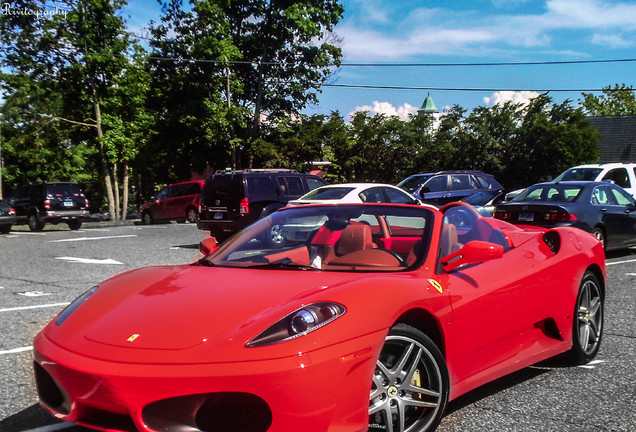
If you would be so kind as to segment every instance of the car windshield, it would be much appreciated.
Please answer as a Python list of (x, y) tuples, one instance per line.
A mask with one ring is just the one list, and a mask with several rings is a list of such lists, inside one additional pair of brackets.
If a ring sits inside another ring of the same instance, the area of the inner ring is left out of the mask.
[(584, 186), (578, 185), (546, 184), (548, 185), (538, 185), (528, 188), (516, 197), (511, 200), (513, 202), (531, 202), (535, 201), (548, 202), (571, 202), (576, 200), (580, 194)]
[(572, 168), (567, 170), (558, 176), (554, 181), (594, 181), (598, 176), (602, 170), (601, 168)]
[(226, 267), (291, 269), (329, 271), (401, 271), (420, 263), (428, 250), (434, 213), (429, 209), (420, 207), (363, 204), (359, 205), (330, 205), (291, 207), (279, 211), (259, 220), (224, 243), (215, 252), (201, 260), (201, 264)]
[(397, 186), (411, 193), (417, 190), (419, 186), (426, 182), (427, 179), (431, 177), (431, 175), (415, 175), (409, 177), (397, 184)]
[(352, 187), (321, 187), (323, 188), (316, 189), (308, 193), (299, 199), (303, 200), (337, 200), (341, 199), (350, 192), (355, 189)]

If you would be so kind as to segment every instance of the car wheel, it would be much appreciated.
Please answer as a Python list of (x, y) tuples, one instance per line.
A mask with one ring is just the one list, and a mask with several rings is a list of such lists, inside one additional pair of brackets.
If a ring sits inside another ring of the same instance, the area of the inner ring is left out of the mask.
[(83, 223), (79, 220), (69, 220), (67, 224), (71, 230), (78, 230), (81, 228), (82, 224)]
[(597, 277), (592, 272), (586, 272), (581, 282), (576, 302), (573, 321), (572, 348), (570, 352), (570, 357), (573, 363), (581, 365), (589, 362), (597, 355), (601, 342), (602, 338), (604, 307), (604, 300), (602, 290)]
[(441, 421), (449, 396), (449, 377), (444, 357), (434, 342), (419, 330), (404, 324), (398, 324), (389, 331), (378, 360), (372, 382), (369, 407), (369, 431), (422, 432), (433, 431)]
[(38, 217), (39, 216), (35, 213), (31, 213), (28, 217), (28, 225), (30, 230), (35, 232), (42, 231), (45, 225), (45, 223), (41, 222)]
[(198, 218), (198, 214), (197, 210), (193, 207), (191, 207), (187, 210), (186, 217), (186, 222), (192, 223), (196, 223)]
[(142, 220), (143, 224), (148, 225), (152, 224), (153, 223), (153, 219), (152, 214), (148, 211), (147, 211), (142, 214)]
[(603, 247), (603, 249), (606, 249), (606, 239), (605, 234), (602, 228), (598, 227), (594, 227), (591, 233), (600, 241)]
[(9, 234), (11, 230), (11, 225), (6, 225), (1, 227), (0, 228), (0, 233), (5, 234)]

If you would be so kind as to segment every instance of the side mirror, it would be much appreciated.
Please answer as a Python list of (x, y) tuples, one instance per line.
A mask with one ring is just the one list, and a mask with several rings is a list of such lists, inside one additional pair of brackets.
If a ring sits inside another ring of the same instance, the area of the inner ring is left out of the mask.
[(199, 250), (206, 256), (213, 252), (219, 247), (217, 241), (215, 237), (208, 237), (200, 242), (199, 246)]
[(504, 254), (504, 250), (503, 246), (492, 243), (481, 241), (470, 241), (459, 250), (441, 259), (441, 262), (446, 272), (449, 272), (463, 265), (470, 264), (474, 264), (501, 258)]

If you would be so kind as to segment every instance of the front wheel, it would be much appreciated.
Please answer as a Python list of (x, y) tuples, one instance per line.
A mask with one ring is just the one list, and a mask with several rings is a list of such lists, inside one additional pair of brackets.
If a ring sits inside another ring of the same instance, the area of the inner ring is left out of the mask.
[(372, 379), (369, 408), (369, 431), (408, 432), (429, 432), (435, 430), (442, 418), (449, 396), (449, 381), (448, 372), (444, 357), (435, 343), (421, 331), (404, 324), (398, 324), (389, 331), (377, 363), (375, 372)]
[(573, 344), (569, 354), (573, 363), (579, 365), (588, 363), (597, 355), (601, 342), (602, 338), (604, 307), (604, 300), (601, 286), (596, 276), (590, 272), (586, 272), (581, 282), (574, 311), (572, 340)]
[(594, 227), (591, 233), (598, 239), (603, 247), (604, 251), (607, 247), (606, 243), (607, 241), (603, 229), (599, 227)]
[(145, 211), (142, 215), (142, 221), (144, 225), (149, 225), (153, 223), (153, 219), (152, 215), (149, 211)]

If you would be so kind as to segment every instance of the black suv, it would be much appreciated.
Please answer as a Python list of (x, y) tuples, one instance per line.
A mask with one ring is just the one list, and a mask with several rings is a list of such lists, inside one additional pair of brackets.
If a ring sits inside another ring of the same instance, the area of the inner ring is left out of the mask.
[(323, 179), (317, 176), (286, 169), (253, 169), (249, 170), (221, 170), (208, 177), (202, 191), (197, 228), (204, 230), (210, 230), (210, 235), (216, 238), (219, 243), (223, 241), (244, 227), (258, 219), (286, 205), (289, 200), (296, 199), (316, 188), (328, 184)]
[(457, 171), (442, 171), (434, 173), (413, 174), (396, 185), (426, 203), (441, 205), (454, 201), (459, 201), (478, 192), (488, 190), (499, 190), (503, 189), (502, 185), (497, 182), (493, 176), (479, 171), (465, 170)]
[(66, 222), (71, 230), (78, 230), (82, 224), (82, 218), (88, 216), (88, 201), (83, 191), (76, 183), (66, 182), (46, 182), (42, 183), (33, 183), (19, 186), (9, 198), (9, 203), (15, 210), (18, 223), (27, 223), (31, 231), (41, 231), (47, 223), (57, 224), (61, 222)]

